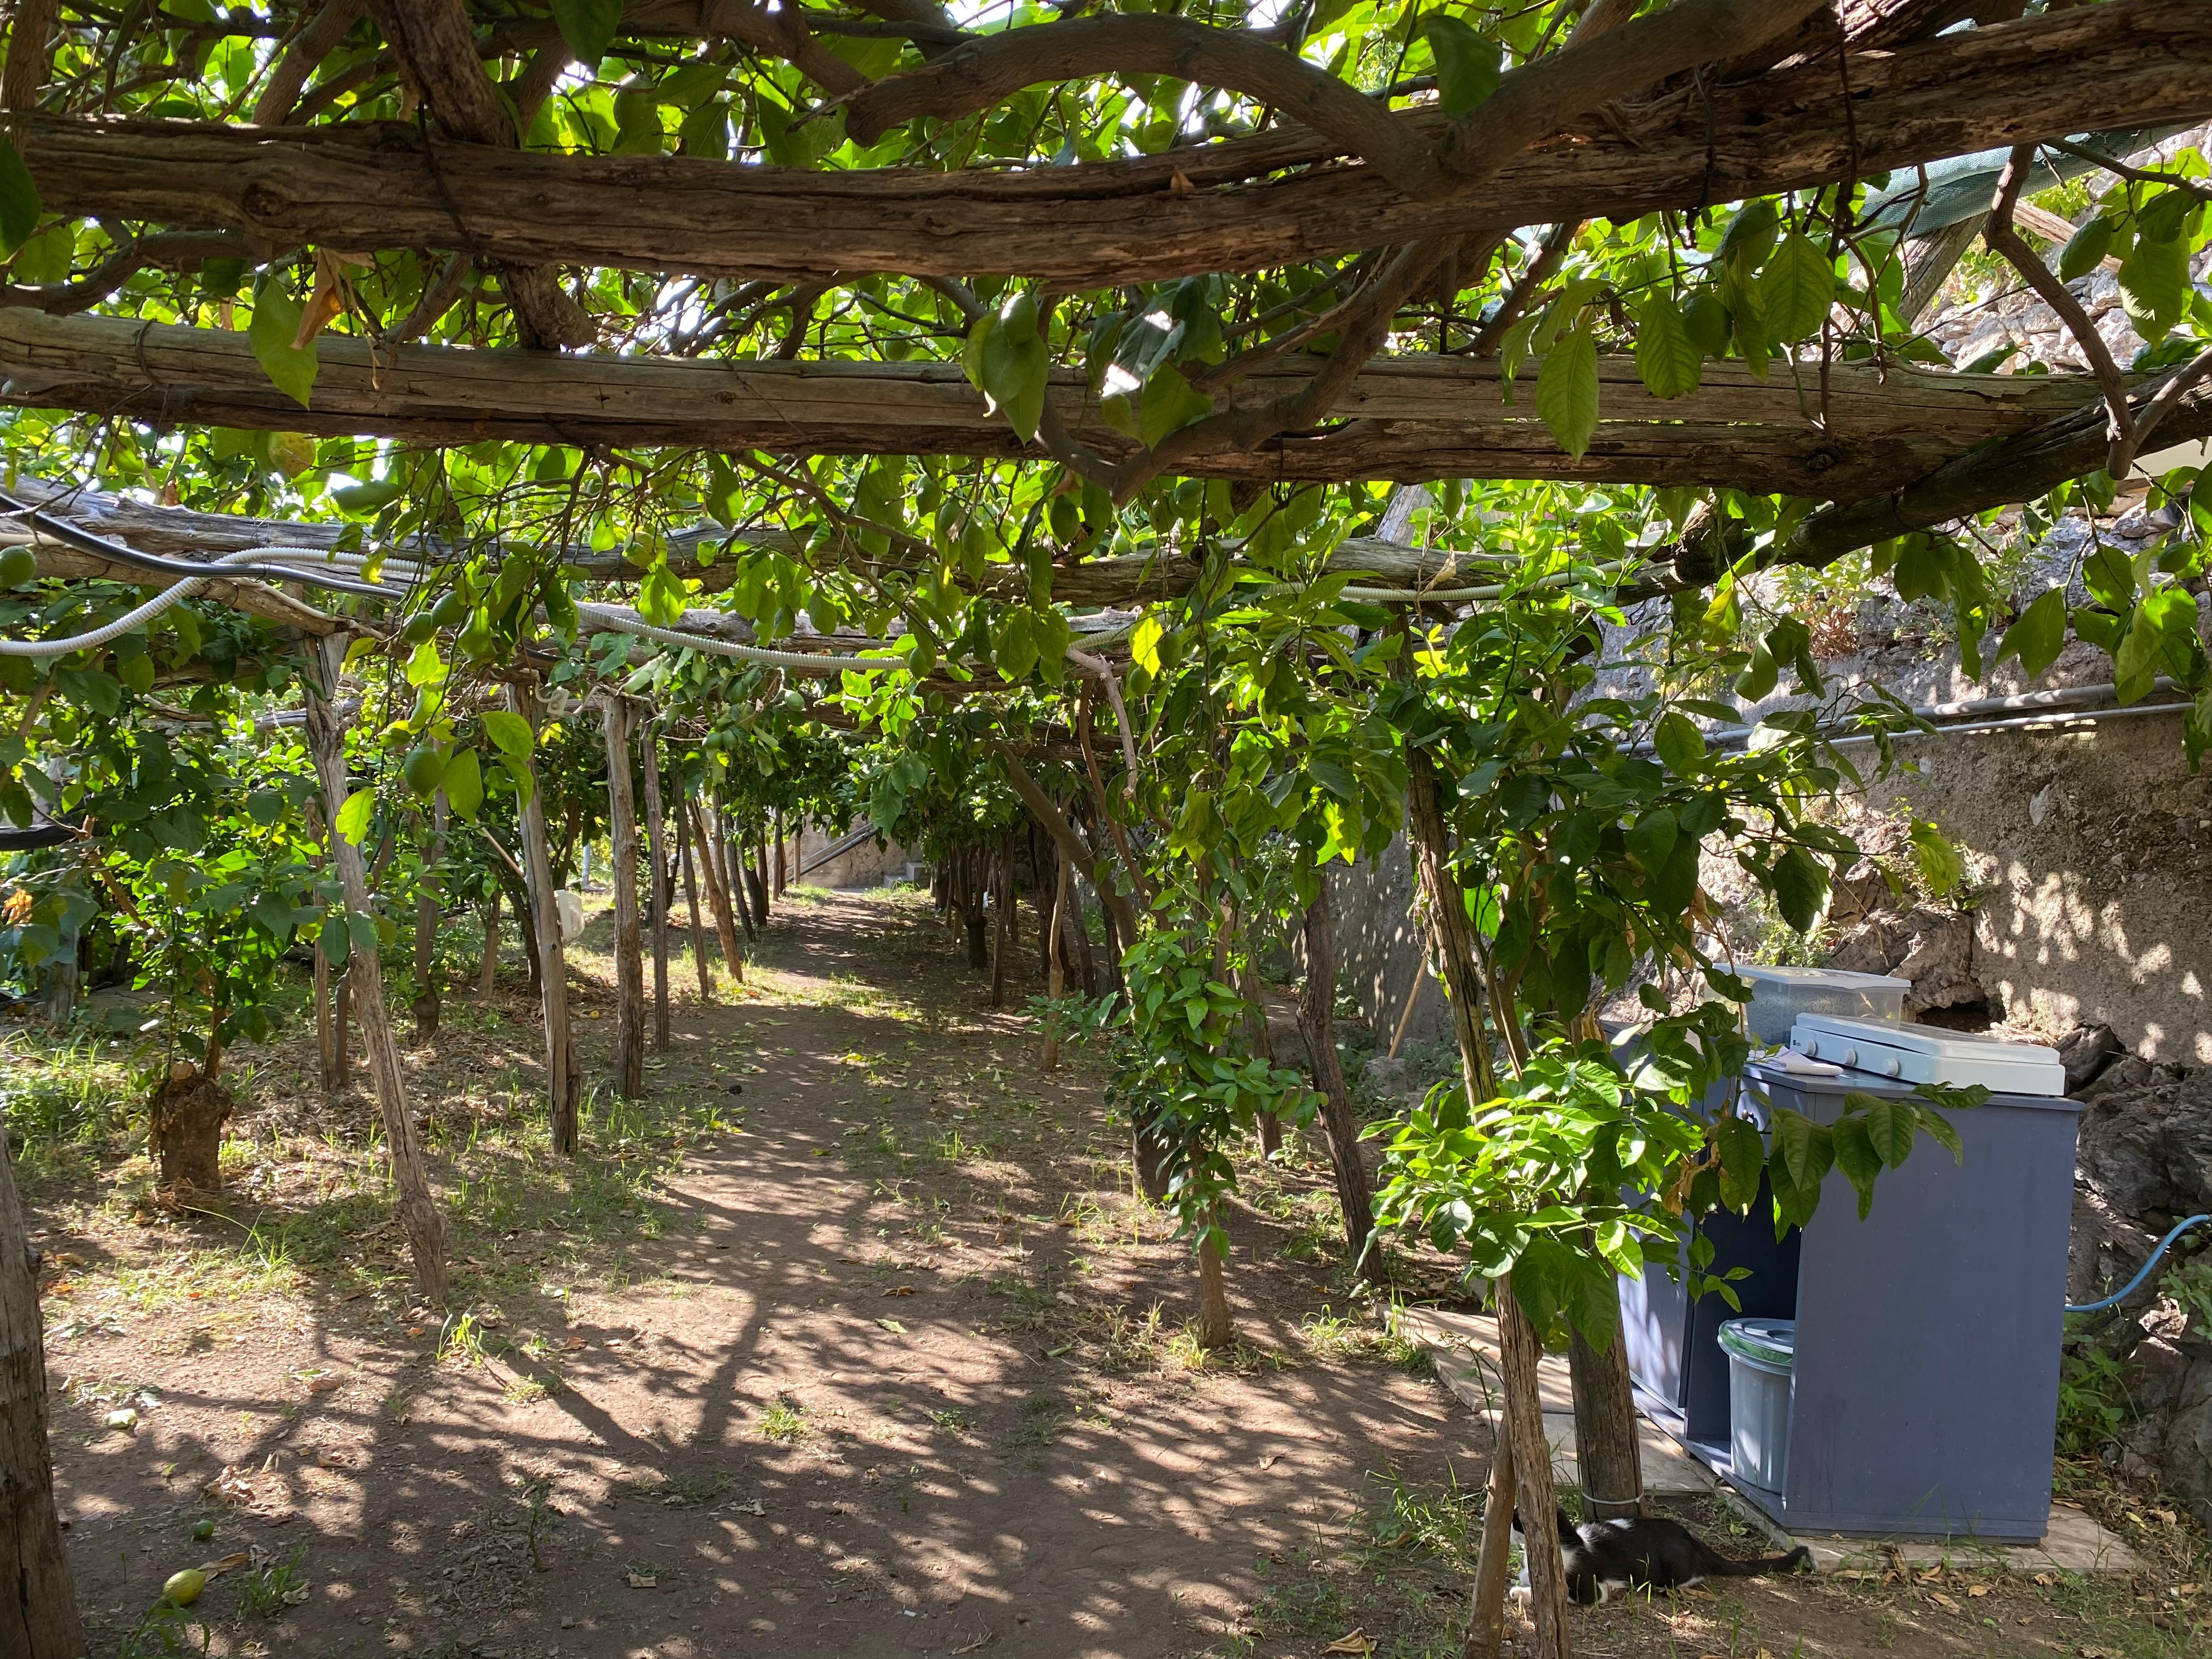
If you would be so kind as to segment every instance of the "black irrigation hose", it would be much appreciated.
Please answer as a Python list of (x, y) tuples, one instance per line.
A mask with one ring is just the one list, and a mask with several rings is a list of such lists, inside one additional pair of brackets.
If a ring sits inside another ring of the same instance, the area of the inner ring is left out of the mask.
[(315, 571), (311, 568), (241, 563), (224, 566), (146, 553), (88, 531), (0, 491), (0, 516), (21, 518), (41, 532), (82, 552), (174, 579), (226, 580), (243, 577), (299, 583), (367, 597), (387, 599), (398, 597), (392, 589)]

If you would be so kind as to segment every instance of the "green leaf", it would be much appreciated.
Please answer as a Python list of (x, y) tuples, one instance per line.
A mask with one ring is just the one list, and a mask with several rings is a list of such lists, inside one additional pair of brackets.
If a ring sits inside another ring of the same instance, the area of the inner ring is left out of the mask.
[(2153, 690), (2163, 654), (2162, 631), (2145, 600), (2135, 607), (2113, 657), (2116, 696), (2123, 705), (2136, 702)]
[(1659, 720), (1654, 736), (1655, 749), (1662, 761), (1678, 775), (1690, 776), (1701, 769), (1708, 754), (1703, 732), (1688, 717), (1675, 710), (1668, 710)]
[(2179, 236), (2163, 240), (2140, 240), (2122, 266), (2118, 278), (2125, 313), (2148, 343), (2156, 343), (2179, 322), (2187, 311), (2192, 293), (2187, 244)]
[(2031, 603), (2002, 636), (1996, 660), (2001, 663), (2007, 656), (2018, 655), (2023, 674), (2031, 680), (2039, 677), (2058, 656), (2065, 641), (2067, 615), (2063, 588), (2051, 588)]
[(1839, 1118), (1831, 1127), (1831, 1142), (1836, 1167), (1844, 1173), (1859, 1195), (1859, 1215), (1863, 1220), (1870, 1210), (1875, 1181), (1882, 1163), (1874, 1146), (1864, 1115), (1852, 1111)]
[(300, 328), (304, 309), (301, 302), (287, 294), (281, 272), (274, 269), (264, 273), (255, 289), (253, 313), (248, 327), (249, 344), (258, 362), (276, 387), (304, 408), (309, 406), (309, 395), (319, 370), (314, 343), (295, 350), (292, 343)]
[(1647, 871), (1656, 872), (1665, 866), (1680, 836), (1680, 827), (1674, 811), (1661, 806), (1644, 812), (1626, 834), (1626, 846), (1632, 858)]
[(1638, 316), (1635, 352), (1639, 374), (1654, 397), (1667, 400), (1695, 392), (1701, 381), (1704, 352), (1691, 337), (1688, 325), (1670, 294), (1655, 291)]
[(526, 758), (534, 748), (534, 738), (528, 720), (510, 710), (485, 710), (481, 717), (485, 733), (501, 753), (520, 759)]
[(1751, 702), (1762, 701), (1774, 690), (1778, 679), (1779, 664), (1771, 651), (1763, 644), (1754, 649), (1749, 663), (1735, 682), (1734, 689), (1738, 696)]
[(1157, 369), (1144, 386), (1136, 435), (1148, 447), (1155, 447), (1164, 437), (1210, 414), (1212, 400), (1193, 387), (1176, 367), (1169, 363)]
[(1756, 1127), (1746, 1119), (1732, 1115), (1723, 1118), (1713, 1126), (1713, 1138), (1722, 1158), (1721, 1194), (1723, 1203), (1739, 1213), (1746, 1212), (1756, 1197), (1766, 1160), (1766, 1148)]
[(1955, 1163), (1963, 1164), (1963, 1144), (1956, 1128), (1941, 1111), (1933, 1108), (1916, 1105), (1914, 1110), (1916, 1120), (1920, 1128), (1951, 1152)]
[(1758, 296), (1770, 337), (1777, 343), (1796, 343), (1815, 333), (1828, 314), (1835, 296), (1835, 278), (1832, 261), (1818, 244), (1802, 233), (1793, 233), (1782, 242), (1760, 273)]
[(1024, 291), (1010, 297), (984, 333), (975, 370), (977, 381), (993, 410), (1003, 413), (1018, 435), (1026, 443), (1033, 439), (1042, 415), (1049, 368), (1048, 352), (1038, 332), (1036, 305), (1033, 296)]
[(480, 761), (473, 746), (455, 750), (447, 761), (442, 783), (449, 806), (465, 821), (475, 821), (484, 796)]
[(1434, 56), (1442, 110), (1455, 120), (1478, 108), (1494, 94), (1501, 76), (1502, 49), (1498, 44), (1484, 37), (1463, 20), (1444, 13), (1432, 13), (1422, 19), (1421, 27)]
[(587, 70), (594, 70), (605, 55), (622, 17), (622, 0), (552, 0), (551, 9), (562, 35), (579, 63)]
[(1599, 421), (1599, 390), (1595, 342), (1587, 327), (1578, 326), (1558, 341), (1546, 356), (1540, 369), (1537, 392), (1537, 413), (1570, 457), (1579, 458), (1586, 452)]
[(1770, 1116), (1773, 1143), (1782, 1154), (1790, 1184), (1801, 1189), (1816, 1189), (1835, 1159), (1830, 1130), (1796, 1112), (1778, 1107)]
[(327, 912), (318, 934), (318, 940), (324, 957), (333, 971), (343, 969), (350, 951), (350, 935), (344, 915), (338, 911)]
[(342, 805), (335, 819), (336, 830), (347, 841), (357, 846), (362, 842), (369, 826), (374, 805), (374, 787), (364, 787), (353, 792)]
[(1820, 860), (1802, 848), (1792, 847), (1776, 861), (1772, 874), (1772, 891), (1785, 921), (1796, 932), (1806, 932), (1818, 921), (1826, 904), (1830, 884), (1826, 867)]
[(1908, 833), (1913, 855), (1923, 878), (1932, 893), (1940, 897), (1955, 890), (1965, 879), (1966, 869), (1963, 858), (1957, 847), (1932, 822), (1914, 818)]
[(2114, 224), (2100, 214), (2079, 228), (2062, 248), (2057, 268), (2061, 281), (2070, 283), (2090, 272), (2108, 255), (2113, 239)]
[(2132, 561), (2117, 548), (2101, 544), (2082, 564), (2082, 581), (2092, 598), (2112, 611), (2124, 616), (2133, 606), (2137, 586)]
[(1916, 1125), (1914, 1105), (1908, 1100), (1887, 1100), (1864, 1096), (1854, 1097), (1863, 1103), (1869, 1142), (1885, 1165), (1893, 1169), (1902, 1164), (1910, 1154)]
[(39, 192), (13, 143), (0, 138), (0, 253), (12, 253), (33, 234), (43, 209)]

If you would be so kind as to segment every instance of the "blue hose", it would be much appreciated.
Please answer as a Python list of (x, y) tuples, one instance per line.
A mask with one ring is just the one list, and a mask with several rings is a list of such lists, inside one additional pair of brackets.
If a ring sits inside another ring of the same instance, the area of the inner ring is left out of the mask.
[(2064, 1311), (2072, 1314), (2082, 1314), (2100, 1310), (2123, 1301), (2140, 1286), (2158, 1265), (2168, 1249), (2180, 1235), (2198, 1224), (2212, 1220), (2212, 1214), (2197, 1214), (2182, 1220), (2166, 1235), (2142, 1268), (2124, 1287), (2115, 1294), (2087, 1304), (2066, 1304)]

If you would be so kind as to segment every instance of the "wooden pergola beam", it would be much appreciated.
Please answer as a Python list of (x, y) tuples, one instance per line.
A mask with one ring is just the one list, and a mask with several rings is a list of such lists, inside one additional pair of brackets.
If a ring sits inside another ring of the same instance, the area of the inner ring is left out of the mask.
[[(311, 407), (305, 410), (269, 382), (243, 333), (89, 315), (64, 318), (0, 310), (0, 404), (67, 409), (160, 425), (198, 424), (462, 445), (491, 439), (580, 447), (666, 447), (800, 455), (877, 453), (1034, 458), (953, 364), (678, 361), (413, 346), (374, 352), (364, 340), (324, 334)], [(1728, 487), (1849, 501), (1917, 478), (1977, 446), (2015, 434), (2097, 400), (2085, 377), (1967, 375), (1839, 363), (1796, 374), (1778, 365), (1762, 381), (1735, 364), (1710, 364), (1700, 392), (1668, 403), (1651, 398), (1626, 356), (1601, 363), (1601, 426), (1583, 457), (1568, 457), (1536, 416), (1532, 386), (1510, 402), (1496, 362), (1407, 356), (1375, 359), (1347, 387), (1329, 430), (1274, 440), (1251, 452), (1196, 455), (1182, 470), (1189, 476), (1272, 482), (1487, 477)], [(1108, 458), (1131, 453), (1132, 441), (1099, 420), (1081, 377), (1061, 372), (1050, 395), (1066, 427)], [(1312, 371), (1307, 360), (1289, 359), (1249, 376), (1231, 394), (1239, 406), (1299, 388)]]
[[(672, 157), (553, 155), (442, 141), (400, 125), (355, 122), (264, 130), (176, 122), (33, 118), (22, 135), (25, 158), (48, 210), (244, 233), (276, 245), (458, 249), (496, 260), (830, 282), (872, 272), (938, 275), (1018, 272), (1073, 291), (1206, 271), (1266, 270), (1482, 226), (1640, 216), (1832, 182), (2001, 145), (2212, 115), (2212, 8), (2180, 0), (2117, 0), (1776, 70), (1577, 121), (1472, 188), (1408, 198), (1370, 167), (1335, 164), (1330, 143), (1300, 128), (1132, 160), (1022, 170), (815, 170)], [(1445, 131), (1441, 114), (1421, 109), (1391, 117), (1431, 143)]]

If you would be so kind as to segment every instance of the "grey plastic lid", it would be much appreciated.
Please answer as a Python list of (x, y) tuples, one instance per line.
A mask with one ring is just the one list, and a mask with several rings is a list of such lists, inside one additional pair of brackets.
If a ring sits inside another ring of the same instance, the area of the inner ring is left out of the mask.
[(1723, 1322), (1718, 1328), (1717, 1340), (1724, 1351), (1749, 1360), (1788, 1370), (1794, 1365), (1795, 1321), (1750, 1318)]

